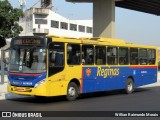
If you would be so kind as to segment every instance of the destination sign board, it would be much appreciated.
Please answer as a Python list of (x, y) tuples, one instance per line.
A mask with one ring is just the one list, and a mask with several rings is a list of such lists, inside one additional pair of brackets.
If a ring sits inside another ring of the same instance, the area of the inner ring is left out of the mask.
[(30, 39), (26, 38), (27, 39), (20, 39), (14, 40), (14, 45), (43, 45), (44, 44), (42, 40), (38, 39), (32, 39), (34, 38)]
[(11, 46), (42, 46), (40, 47), (44, 46), (47, 47), (47, 46), (51, 41), (52, 43), (52, 39), (47, 37), (32, 36), (21, 36), (13, 38), (12, 38), (11, 42)]

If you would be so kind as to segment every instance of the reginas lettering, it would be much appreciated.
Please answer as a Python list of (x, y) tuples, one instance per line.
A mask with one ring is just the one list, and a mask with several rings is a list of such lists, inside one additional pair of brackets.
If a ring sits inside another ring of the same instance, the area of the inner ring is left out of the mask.
[(107, 78), (109, 76), (118, 76), (119, 74), (119, 68), (106, 68), (98, 67), (97, 72), (97, 76), (104, 76), (102, 77)]

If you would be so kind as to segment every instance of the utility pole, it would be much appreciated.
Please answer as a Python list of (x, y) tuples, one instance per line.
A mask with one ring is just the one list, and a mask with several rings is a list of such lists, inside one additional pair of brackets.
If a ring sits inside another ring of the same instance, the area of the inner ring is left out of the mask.
[(26, 1), (24, 0), (19, 0), (21, 10), (23, 11), (24, 8), (26, 4)]
[(3, 60), (5, 57), (4, 53), (5, 55), (4, 50), (1, 50), (1, 79), (0, 84), (4, 84), (4, 79), (5, 69), (5, 65), (3, 61)]

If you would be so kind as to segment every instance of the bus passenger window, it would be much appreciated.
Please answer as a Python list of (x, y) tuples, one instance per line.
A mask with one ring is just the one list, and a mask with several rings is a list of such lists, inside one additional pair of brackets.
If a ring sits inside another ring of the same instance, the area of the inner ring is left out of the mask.
[(76, 44), (68, 44), (67, 49), (67, 61), (68, 65), (79, 65), (80, 63), (80, 45)]
[(118, 59), (118, 54), (117, 47), (107, 47), (107, 63), (110, 65), (117, 65), (118, 64), (117, 60), (118, 61), (117, 57)]
[(128, 63), (128, 48), (119, 48), (119, 64), (122, 65), (127, 65)]
[(82, 64), (84, 64), (89, 65), (94, 64), (94, 47), (91, 45), (83, 45), (82, 48)]
[(147, 63), (148, 62), (144, 59), (140, 58), (140, 64), (142, 65), (146, 65)]
[(149, 65), (154, 65), (155, 64), (156, 56), (155, 58), (156, 54), (156, 51), (153, 49), (149, 49), (148, 52), (148, 61)]
[(139, 52), (139, 56), (140, 64), (142, 65), (146, 65), (147, 63), (147, 49), (140, 49)]
[(138, 65), (138, 48), (130, 48), (130, 64), (133, 65)]
[(96, 61), (95, 59), (97, 65), (102, 65), (106, 64), (106, 47), (102, 46), (96, 46), (95, 49), (96, 53), (95, 57)]

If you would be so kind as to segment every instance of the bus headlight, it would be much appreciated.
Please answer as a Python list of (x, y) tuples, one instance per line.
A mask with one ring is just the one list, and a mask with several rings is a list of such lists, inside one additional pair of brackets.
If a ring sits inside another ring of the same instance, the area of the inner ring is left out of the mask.
[(41, 85), (45, 83), (46, 81), (46, 79), (44, 79), (40, 81), (35, 84), (34, 88), (36, 88)]

